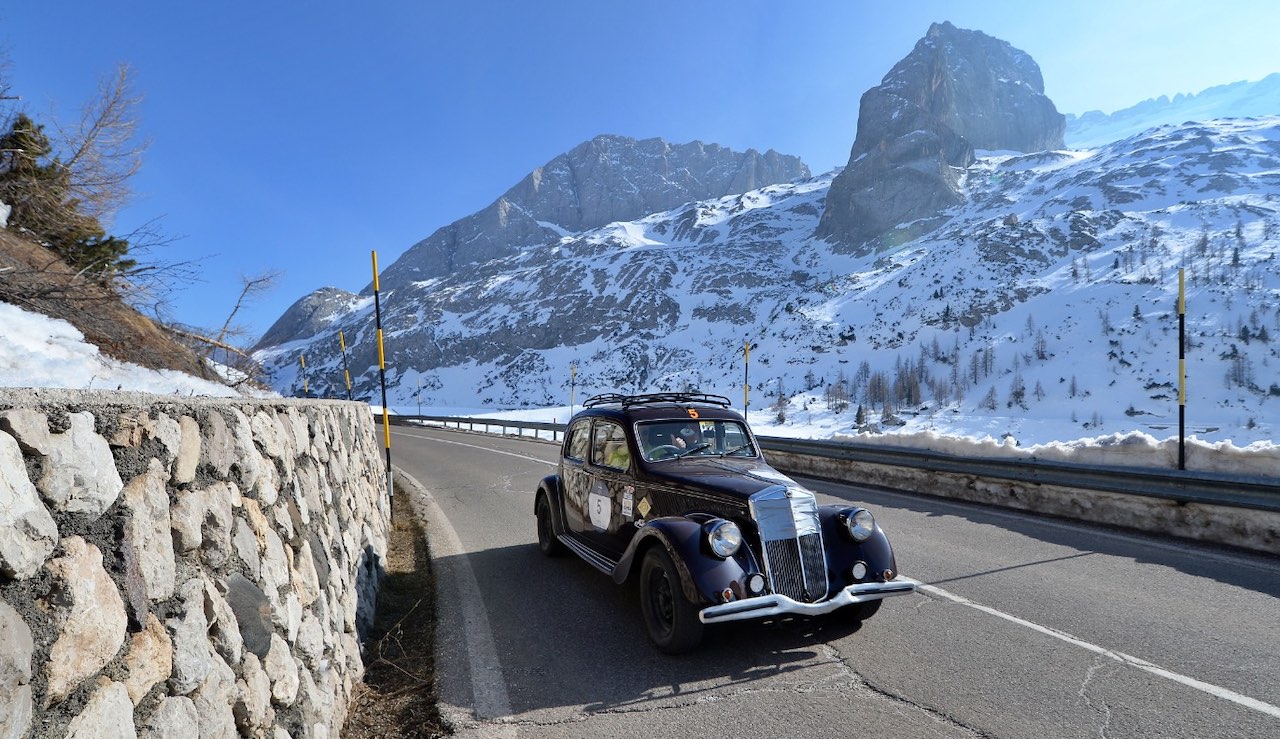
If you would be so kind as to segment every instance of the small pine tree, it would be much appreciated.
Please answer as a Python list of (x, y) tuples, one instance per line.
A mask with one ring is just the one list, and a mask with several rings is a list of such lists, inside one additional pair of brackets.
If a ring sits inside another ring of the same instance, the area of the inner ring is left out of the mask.
[(43, 127), (21, 112), (14, 119), (8, 132), (0, 137), (0, 200), (11, 206), (9, 225), (27, 230), (57, 253), (74, 268), (94, 274), (131, 269), (137, 262), (125, 258), (130, 246), (126, 240), (106, 235), (97, 219), (82, 212), (82, 204), (71, 181), (71, 171), (58, 160)]
[(775, 412), (775, 417), (778, 423), (782, 424), (786, 422), (786, 412), (790, 405), (790, 400), (785, 390), (782, 378), (778, 378), (774, 404), (772, 408)]

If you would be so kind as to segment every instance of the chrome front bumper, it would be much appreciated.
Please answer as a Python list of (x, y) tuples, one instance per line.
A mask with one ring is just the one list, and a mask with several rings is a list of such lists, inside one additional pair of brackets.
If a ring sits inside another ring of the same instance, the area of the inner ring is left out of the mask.
[(708, 624), (785, 615), (799, 615), (814, 616), (828, 613), (842, 607), (892, 596), (908, 594), (915, 591), (918, 582), (910, 578), (901, 577), (886, 583), (861, 583), (848, 586), (829, 599), (814, 603), (802, 603), (784, 595), (773, 594), (744, 599), (705, 608), (699, 614), (700, 621)]

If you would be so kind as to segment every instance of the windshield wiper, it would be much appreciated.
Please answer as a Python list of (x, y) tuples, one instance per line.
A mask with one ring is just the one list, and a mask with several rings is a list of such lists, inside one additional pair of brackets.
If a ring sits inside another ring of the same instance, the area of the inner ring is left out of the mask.
[(719, 456), (723, 458), (723, 457), (730, 456), (738, 452), (749, 449), (752, 446), (749, 442), (726, 452), (722, 452)]
[(697, 452), (710, 448), (711, 444), (706, 442), (703, 442), (676, 454), (675, 458), (680, 459)]

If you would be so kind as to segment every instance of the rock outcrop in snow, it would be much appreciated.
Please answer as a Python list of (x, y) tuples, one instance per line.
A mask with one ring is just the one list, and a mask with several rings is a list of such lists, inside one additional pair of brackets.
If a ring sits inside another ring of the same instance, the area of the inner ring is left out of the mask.
[(1061, 148), (1065, 121), (1045, 94), (1040, 69), (1030, 56), (999, 39), (944, 23), (933, 25), (912, 51), (887, 74), (881, 84), (862, 96), (857, 133), (847, 168), (833, 181), (817, 234), (856, 253), (869, 253), (909, 241), (938, 226), (939, 211), (964, 201), (960, 180), (966, 168), (973, 162), (975, 149), (1031, 152)]

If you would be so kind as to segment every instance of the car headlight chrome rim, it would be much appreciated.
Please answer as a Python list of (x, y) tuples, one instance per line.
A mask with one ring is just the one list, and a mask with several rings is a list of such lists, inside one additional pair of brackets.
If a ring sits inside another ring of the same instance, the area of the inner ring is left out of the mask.
[(848, 513), (845, 518), (845, 523), (849, 534), (853, 540), (860, 543), (868, 540), (874, 532), (876, 523), (871, 512), (865, 509), (857, 509)]
[(735, 554), (741, 546), (742, 536), (740, 528), (733, 521), (722, 520), (715, 523), (708, 529), (707, 536), (708, 545), (713, 553), (720, 558), (727, 558)]

